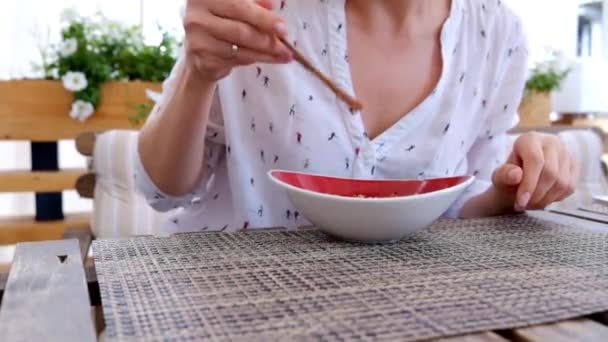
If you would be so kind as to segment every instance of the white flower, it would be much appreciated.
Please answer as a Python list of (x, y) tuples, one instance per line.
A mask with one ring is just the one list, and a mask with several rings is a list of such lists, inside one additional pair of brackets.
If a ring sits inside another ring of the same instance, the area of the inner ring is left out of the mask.
[(78, 44), (77, 40), (73, 38), (69, 38), (61, 42), (59, 46), (59, 52), (60, 56), (64, 57), (68, 57), (76, 52), (78, 48)]
[(69, 23), (74, 21), (78, 19), (79, 17), (78, 12), (73, 8), (67, 8), (61, 12), (60, 17), (60, 21), (63, 23)]
[(77, 92), (87, 88), (88, 82), (84, 73), (80, 72), (72, 72), (70, 71), (65, 74), (62, 79), (64, 87), (68, 90), (73, 92)]
[(123, 33), (121, 30), (121, 26), (116, 22), (114, 22), (110, 21), (105, 28), (105, 33), (109, 40), (114, 42), (117, 41), (121, 40), (123, 37)]
[(551, 64), (552, 69), (557, 72), (560, 73), (564, 72), (570, 69), (572, 65), (571, 66), (572, 62), (566, 55), (566, 54), (561, 51), (557, 51), (553, 54), (553, 58)]
[(70, 114), (69, 114), (71, 118), (83, 122), (91, 116), (94, 112), (94, 107), (91, 103), (81, 100), (77, 100), (73, 102)]
[(532, 63), (531, 67), (543, 73), (548, 73), (552, 72), (560, 74), (565, 72), (569, 70), (572, 65), (572, 61), (563, 51), (559, 50), (549, 47), (545, 47), (537, 50), (532, 54), (530, 61)]
[(113, 79), (117, 79), (120, 74), (120, 72), (116, 70), (114, 71), (110, 74), (110, 78)]

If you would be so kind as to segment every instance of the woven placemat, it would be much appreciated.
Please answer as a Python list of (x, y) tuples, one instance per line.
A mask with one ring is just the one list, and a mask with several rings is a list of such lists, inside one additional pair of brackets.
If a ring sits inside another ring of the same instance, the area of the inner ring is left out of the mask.
[(316, 230), (281, 232), (218, 233), (177, 235), (170, 238), (137, 238), (119, 241), (96, 240), (93, 245), (108, 340), (200, 340), (340, 340), (363, 339), (388, 340), (417, 340), (499, 329), (506, 329), (557, 321), (608, 310), (608, 234), (559, 225), (524, 216), (502, 218), (438, 222), (417, 236), (395, 244), (369, 245), (339, 242)]

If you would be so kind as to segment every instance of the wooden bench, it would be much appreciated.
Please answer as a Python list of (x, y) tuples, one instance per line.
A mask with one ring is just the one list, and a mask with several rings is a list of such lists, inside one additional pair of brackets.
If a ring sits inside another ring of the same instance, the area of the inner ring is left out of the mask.
[(87, 169), (59, 169), (57, 142), (61, 140), (72, 140), (84, 132), (96, 132), (114, 129), (130, 129), (137, 128), (128, 118), (137, 113), (137, 105), (150, 105), (151, 101), (146, 97), (145, 89), (160, 90), (160, 85), (156, 83), (138, 82), (119, 82), (106, 85), (102, 88), (102, 102), (97, 111), (91, 118), (84, 122), (73, 120), (69, 116), (73, 96), (65, 90), (60, 82), (50, 81), (28, 80), (24, 81), (0, 81), (0, 141), (31, 141), (32, 161), (32, 170), (12, 170), (0, 171), (0, 193), (36, 193), (36, 215), (32, 217), (0, 217), (0, 245), (6, 245), (24, 241), (35, 241), (61, 238), (68, 228), (88, 229), (90, 220), (90, 213), (83, 213), (64, 215), (62, 208), (62, 192), (75, 189), (80, 176), (87, 173)]

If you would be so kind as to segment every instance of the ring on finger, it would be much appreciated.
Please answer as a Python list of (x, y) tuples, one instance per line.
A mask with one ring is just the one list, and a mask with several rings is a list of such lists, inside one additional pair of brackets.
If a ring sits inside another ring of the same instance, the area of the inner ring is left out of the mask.
[(240, 48), (238, 45), (234, 44), (232, 44), (231, 47), (231, 58), (233, 59), (235, 59), (239, 56), (238, 55)]

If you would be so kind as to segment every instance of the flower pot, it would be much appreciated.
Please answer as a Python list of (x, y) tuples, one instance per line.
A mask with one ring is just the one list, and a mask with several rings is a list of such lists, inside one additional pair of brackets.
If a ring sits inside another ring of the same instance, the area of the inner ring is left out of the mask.
[(70, 110), (73, 100), (73, 95), (64, 89), (62, 82), (58, 81), (36, 80), (13, 80), (0, 82), (0, 139), (12, 140), (51, 141), (66, 139), (73, 139), (82, 132), (91, 131), (103, 131), (111, 129), (136, 129), (140, 127), (129, 121), (130, 116), (137, 114), (139, 104), (151, 105), (152, 101), (146, 97), (145, 89), (161, 91), (161, 83), (156, 83), (135, 81), (131, 82), (110, 82), (102, 86), (101, 93), (101, 101), (94, 115), (84, 122), (77, 121), (69, 117)]
[(520, 126), (524, 127), (543, 126), (547, 126), (551, 125), (550, 115), (552, 111), (552, 104), (551, 93), (531, 91), (525, 95), (519, 108), (520, 122)]

